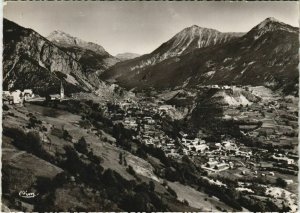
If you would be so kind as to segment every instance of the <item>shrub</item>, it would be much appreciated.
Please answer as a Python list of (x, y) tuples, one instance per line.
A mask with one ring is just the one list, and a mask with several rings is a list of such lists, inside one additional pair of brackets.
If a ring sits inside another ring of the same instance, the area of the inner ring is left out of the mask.
[(38, 134), (39, 133), (33, 132), (28, 132), (27, 137), (26, 135), (26, 140), (29, 146), (29, 151), (30, 151), (37, 154), (41, 154), (42, 148), (42, 143), (40, 138)]
[(177, 194), (172, 188), (168, 186), (167, 191), (172, 195), (177, 198)]
[(181, 202), (184, 202), (182, 203), (188, 206), (189, 204), (187, 200), (185, 199)]
[(83, 154), (88, 154), (88, 146), (86, 141), (84, 137), (81, 137), (78, 142), (78, 144), (77, 142), (74, 146), (77, 151)]
[(119, 153), (119, 164), (121, 164), (122, 166), (123, 162), (123, 157), (122, 153)]
[(31, 116), (29, 119), (29, 123), (28, 127), (30, 128), (34, 128), (35, 127), (39, 124), (41, 124), (43, 123), (34, 116)]
[(149, 189), (150, 191), (154, 191), (155, 189), (155, 185), (153, 181), (151, 180), (149, 183)]
[(63, 138), (68, 141), (71, 141), (72, 139), (72, 137), (67, 130), (63, 130)]
[(9, 109), (9, 108), (5, 103), (3, 106), (3, 110), (6, 111), (10, 110)]
[(135, 176), (136, 174), (132, 166), (130, 164), (127, 169), (127, 172), (132, 175)]
[(287, 186), (287, 182), (281, 178), (280, 177), (276, 179), (276, 184), (278, 187), (285, 188)]

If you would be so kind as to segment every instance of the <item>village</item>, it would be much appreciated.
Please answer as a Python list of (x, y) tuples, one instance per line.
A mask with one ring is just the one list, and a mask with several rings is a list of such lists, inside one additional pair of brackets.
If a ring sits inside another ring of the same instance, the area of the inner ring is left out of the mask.
[[(280, 190), (270, 186), (266, 183), (274, 183), (279, 178), (283, 180), (286, 184), (288, 189), (292, 189), (297, 183), (297, 175), (298, 171), (297, 162), (298, 158), (297, 149), (297, 134), (296, 114), (297, 110), (293, 101), (287, 102), (279, 98), (259, 102), (246, 106), (227, 106), (224, 113), (228, 116), (223, 118), (228, 121), (228, 117), (240, 122), (240, 130), (243, 135), (252, 138), (257, 138), (261, 143), (268, 144), (283, 145), (284, 149), (273, 149), (271, 153), (266, 147), (250, 147), (246, 144), (244, 144), (234, 138), (222, 135), (221, 142), (216, 142), (206, 141), (204, 135), (198, 134), (197, 138), (182, 131), (175, 138), (167, 134), (162, 127), (164, 119), (171, 117), (176, 111), (176, 106), (167, 104), (162, 101), (138, 101), (133, 99), (129, 99), (113, 102), (104, 102), (101, 106), (105, 113), (105, 116), (111, 120), (115, 126), (117, 124), (122, 124), (125, 128), (134, 132), (134, 138), (146, 146), (151, 146), (163, 150), (166, 156), (179, 161), (183, 156), (187, 156), (203, 169), (210, 178), (220, 180), (214, 183), (218, 184), (222, 184), (221, 180), (230, 176), (233, 180), (237, 180), (240, 186), (238, 190), (254, 195), (256, 193), (246, 184), (252, 181), (262, 181), (266, 184), (261, 184), (266, 190), (268, 196), (275, 197), (282, 193), (288, 194), (285, 189), (281, 189), (280, 193), (274, 194), (272, 190)], [(35, 95), (31, 89), (26, 89), (23, 91), (3, 91), (3, 98), (4, 104), (16, 105), (22, 107), (25, 102), (43, 101), (46, 99)], [(57, 100), (63, 101), (68, 99), (64, 94), (64, 89), (61, 83), (60, 94), (50, 95), (52, 101)], [(282, 198), (284, 204), (289, 206), (294, 211), (297, 207), (295, 201), (289, 198)]]
[[(37, 94), (34, 94), (32, 89), (25, 89), (22, 91), (19, 89), (13, 90), (12, 91), (11, 86), (9, 86), (8, 89), (3, 91), (3, 103), (12, 105), (13, 104), (23, 106), (24, 102), (28, 102), (43, 101), (47, 99), (46, 97), (42, 97)], [(63, 84), (61, 81), (60, 89), (60, 93), (58, 94), (49, 94), (49, 99), (52, 100), (61, 100), (61, 101), (66, 99), (64, 89)]]
[[(223, 135), (221, 143), (213, 143), (206, 141), (200, 137), (193, 138), (181, 131), (178, 138), (171, 138), (162, 131), (161, 124), (164, 117), (176, 109), (174, 106), (161, 103), (139, 103), (129, 100), (116, 104), (120, 109), (108, 112), (114, 122), (121, 122), (126, 128), (134, 130), (137, 132), (136, 138), (147, 146), (153, 146), (161, 149), (165, 152), (166, 156), (176, 159), (181, 159), (184, 155), (188, 156), (195, 162), (199, 163), (202, 169), (206, 170), (210, 177), (217, 178), (227, 177), (231, 176), (233, 179), (253, 181), (262, 180), (267, 182), (275, 182), (280, 178), (287, 184), (290, 189), (297, 185), (297, 176), (298, 170), (297, 163), (298, 157), (297, 150), (298, 146), (297, 118), (297, 106), (294, 101), (287, 101), (279, 97), (275, 99), (270, 99), (242, 107), (240, 106), (233, 106), (225, 107), (224, 113), (240, 123), (240, 130), (242, 134), (248, 137), (256, 139), (266, 146), (260, 147), (250, 147), (240, 142), (233, 138), (229, 138)], [(294, 201), (287, 197), (283, 197), (283, 203), (291, 208), (293, 211), (297, 211), (296, 198), (294, 195)], [(271, 196), (272, 190), (279, 191), (275, 197), (282, 193), (286, 195), (286, 189), (271, 188), (267, 185), (262, 185)], [(237, 189), (250, 194), (255, 194), (255, 192), (246, 187), (244, 182), (238, 182), (242, 186)], [(280, 149), (271, 149), (271, 151), (266, 148), (269, 144), (281, 147)]]

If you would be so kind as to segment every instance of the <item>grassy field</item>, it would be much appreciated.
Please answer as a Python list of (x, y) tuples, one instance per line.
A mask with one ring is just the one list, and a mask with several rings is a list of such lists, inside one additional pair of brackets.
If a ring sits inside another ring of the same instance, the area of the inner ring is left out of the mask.
[[(227, 205), (220, 201), (215, 197), (210, 197), (206, 194), (198, 191), (189, 186), (183, 185), (177, 182), (168, 182), (168, 185), (177, 193), (178, 199), (182, 201), (186, 200), (192, 208), (193, 207), (200, 209), (200, 210), (205, 212), (210, 211), (220, 211), (220, 207), (222, 210), (224, 209), (228, 211), (232, 211), (232, 207), (227, 206)], [(219, 207), (219, 209), (216, 208)]]

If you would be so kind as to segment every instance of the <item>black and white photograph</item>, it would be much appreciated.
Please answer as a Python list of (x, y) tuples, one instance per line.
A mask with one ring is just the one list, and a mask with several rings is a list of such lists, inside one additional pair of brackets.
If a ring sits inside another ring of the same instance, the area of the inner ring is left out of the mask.
[(298, 118), (299, 82), (299, 1), (4, 1), (2, 21), (2, 69), (1, 212), (298, 212)]

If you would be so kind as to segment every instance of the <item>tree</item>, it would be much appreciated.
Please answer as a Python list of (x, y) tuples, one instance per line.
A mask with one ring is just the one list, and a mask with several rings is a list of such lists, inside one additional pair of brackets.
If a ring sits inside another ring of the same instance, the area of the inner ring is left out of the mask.
[(278, 187), (285, 188), (287, 186), (287, 182), (281, 178), (280, 177), (276, 179), (276, 184)]
[(155, 185), (153, 181), (151, 180), (149, 183), (149, 187), (150, 191), (154, 191), (155, 189)]
[(27, 133), (27, 135), (26, 140), (29, 146), (29, 150), (36, 154), (41, 154), (42, 146), (41, 140), (38, 134), (39, 133), (34, 132), (31, 132)]
[(45, 102), (48, 103), (51, 101), (51, 97), (49, 93), (48, 92), (45, 96)]
[(5, 104), (3, 104), (3, 109), (4, 111), (8, 111), (9, 109), (9, 107)]
[(68, 141), (71, 141), (72, 139), (72, 137), (67, 130), (63, 130), (63, 138)]
[(123, 156), (121, 152), (119, 154), (119, 164), (121, 164), (122, 166), (123, 160)]
[(83, 154), (88, 154), (88, 146), (86, 141), (84, 137), (81, 137), (78, 142), (78, 144), (77, 142), (74, 146), (77, 151)]
[(124, 155), (123, 162), (124, 162), (124, 166), (127, 166), (127, 162), (125, 157)]
[(127, 170), (129, 174), (133, 175), (134, 177), (136, 174), (132, 166), (130, 165), (129, 165)]

